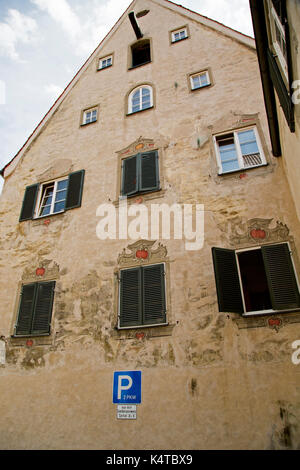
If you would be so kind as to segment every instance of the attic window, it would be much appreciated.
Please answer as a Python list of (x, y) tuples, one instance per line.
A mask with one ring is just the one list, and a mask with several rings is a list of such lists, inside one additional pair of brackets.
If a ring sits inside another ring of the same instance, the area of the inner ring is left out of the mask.
[(207, 70), (191, 75), (190, 77), (191, 89), (194, 90), (205, 87), (211, 85), (210, 77), (209, 74), (208, 70)]
[(112, 55), (111, 55), (100, 59), (99, 61), (98, 70), (101, 70), (109, 67), (112, 66)]
[(179, 42), (180, 41), (189, 37), (188, 31), (187, 27), (182, 27), (182, 28), (175, 30), (171, 32), (171, 43)]
[(98, 115), (98, 106), (97, 106), (90, 108), (83, 111), (82, 116), (82, 125), (84, 125), (92, 123), (97, 121)]
[(145, 64), (151, 62), (151, 58), (150, 41), (149, 39), (145, 39), (137, 42), (131, 46), (131, 68), (134, 68)]

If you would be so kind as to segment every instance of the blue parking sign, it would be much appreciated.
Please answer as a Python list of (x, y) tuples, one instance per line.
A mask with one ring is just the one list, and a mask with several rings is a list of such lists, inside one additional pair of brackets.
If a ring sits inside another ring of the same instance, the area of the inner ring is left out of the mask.
[(141, 404), (141, 371), (120, 371), (114, 372), (113, 391), (113, 403), (126, 404)]

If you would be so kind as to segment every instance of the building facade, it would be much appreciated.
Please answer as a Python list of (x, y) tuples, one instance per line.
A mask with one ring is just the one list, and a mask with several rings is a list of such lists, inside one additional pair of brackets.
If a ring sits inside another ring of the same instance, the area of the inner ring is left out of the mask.
[[(5, 182), (1, 198), (1, 304), (0, 327), (1, 361), (0, 448), (9, 449), (283, 449), (300, 447), (299, 357), (300, 323), (299, 276), (300, 232), (299, 222), (281, 159), (273, 156), (254, 40), (227, 27), (166, 0), (135, 0), (80, 70), (16, 156), (2, 171)], [(112, 390), (115, 372), (141, 372), (141, 401), (137, 406), (136, 419), (118, 419)]]
[(278, 156), (282, 156), (284, 167), (294, 200), (298, 217), (300, 220), (300, 191), (299, 187), (300, 171), (299, 159), (300, 139), (300, 66), (299, 50), (300, 30), (300, 3), (296, 0), (266, 0), (262, 2), (255, 0), (250, 0), (250, 4), (257, 47), (258, 59), (260, 67), (261, 76), (272, 144), (273, 153)]

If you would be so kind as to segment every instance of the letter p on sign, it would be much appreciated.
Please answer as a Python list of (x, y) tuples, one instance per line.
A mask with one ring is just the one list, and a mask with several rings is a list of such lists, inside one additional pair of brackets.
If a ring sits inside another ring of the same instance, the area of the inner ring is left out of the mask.
[(137, 404), (141, 403), (141, 371), (122, 371), (118, 372), (114, 372), (113, 389), (113, 403), (124, 404)]

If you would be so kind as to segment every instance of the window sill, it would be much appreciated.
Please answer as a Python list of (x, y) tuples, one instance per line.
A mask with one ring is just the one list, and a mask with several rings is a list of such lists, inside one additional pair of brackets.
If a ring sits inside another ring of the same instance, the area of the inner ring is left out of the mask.
[(148, 200), (165, 197), (164, 196), (167, 190), (163, 189), (159, 189), (152, 192), (138, 193), (125, 197), (120, 196), (120, 198), (112, 203), (117, 207), (119, 206), (121, 202), (127, 199), (127, 203), (130, 204), (139, 204), (147, 202)]
[(98, 120), (95, 120), (97, 121), (93, 121), (88, 123), (82, 123), (81, 122), (80, 127), (90, 126), (88, 125), (94, 124), (98, 122)]
[(134, 66), (129, 67), (128, 70), (129, 71), (133, 70), (146, 65), (150, 63), (152, 63), (151, 59), (150, 61), (145, 62)]
[(191, 88), (191, 92), (195, 92), (205, 88), (208, 88), (212, 86), (212, 83), (211, 83), (195, 88)]
[(26, 347), (28, 348), (36, 346), (48, 346), (53, 344), (54, 338), (52, 333), (48, 334), (42, 335), (20, 336), (11, 335), (9, 339), (10, 346), (13, 347)]
[(177, 325), (173, 324), (161, 324), (154, 326), (150, 326), (145, 325), (138, 327), (119, 328), (117, 327), (113, 330), (112, 335), (115, 339), (122, 340), (127, 340), (125, 339), (131, 340), (133, 339), (137, 340), (141, 340), (145, 338), (159, 337), (168, 336), (172, 336), (173, 329)]
[(171, 41), (171, 45), (179, 43), (187, 39), (189, 39), (189, 36), (184, 37), (186, 38), (179, 39), (175, 41)]
[(97, 68), (97, 72), (102, 71), (108, 69), (112, 67), (112, 63), (111, 65), (105, 67), (99, 68)]
[(126, 116), (129, 116), (137, 114), (142, 112), (147, 111), (154, 108), (153, 104), (152, 106), (151, 106), (147, 108), (136, 111), (135, 112), (127, 113)]
[(54, 218), (59, 219), (65, 216), (65, 215), (67, 211), (62, 211), (60, 212), (43, 216), (37, 217), (33, 219), (32, 220), (34, 226), (45, 225), (45, 221), (50, 218)]
[(234, 175), (235, 174), (240, 173), (251, 170), (259, 168), (268, 166), (269, 164), (270, 163), (265, 163), (263, 164), (257, 165), (250, 167), (244, 168), (240, 168), (236, 170), (225, 172), (218, 172), (218, 176)]
[(268, 310), (251, 312), (247, 312), (242, 314), (242, 317), (245, 318), (253, 317), (262, 316), (279, 315), (289, 313), (300, 311), (300, 307), (297, 307), (292, 309), (278, 310)]

